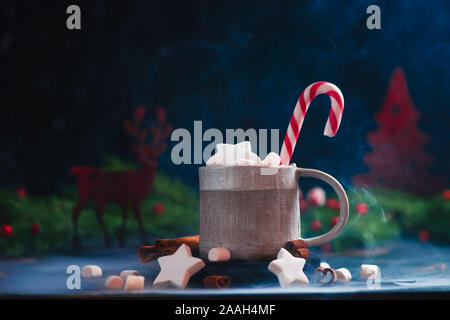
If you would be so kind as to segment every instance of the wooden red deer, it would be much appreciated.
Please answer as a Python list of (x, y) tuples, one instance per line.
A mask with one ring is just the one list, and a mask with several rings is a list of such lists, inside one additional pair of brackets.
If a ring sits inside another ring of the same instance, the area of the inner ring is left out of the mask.
[(70, 173), (77, 176), (79, 199), (73, 209), (72, 215), (74, 230), (74, 247), (80, 247), (80, 239), (78, 231), (78, 220), (80, 213), (90, 200), (95, 201), (96, 216), (104, 234), (106, 246), (111, 246), (111, 239), (103, 219), (103, 214), (107, 204), (115, 204), (120, 207), (123, 215), (122, 224), (118, 235), (119, 243), (122, 247), (125, 242), (125, 231), (128, 209), (131, 208), (138, 223), (140, 235), (143, 243), (148, 243), (146, 236), (142, 219), (141, 203), (149, 193), (153, 186), (158, 164), (158, 157), (167, 147), (163, 141), (172, 133), (172, 125), (166, 122), (166, 110), (158, 106), (156, 113), (157, 125), (149, 128), (153, 140), (147, 145), (146, 140), (149, 131), (139, 128), (145, 115), (145, 107), (136, 107), (133, 122), (125, 121), (125, 131), (136, 140), (130, 144), (131, 151), (135, 153), (137, 161), (140, 165), (140, 169), (117, 171), (108, 171), (88, 166), (80, 167), (76, 166), (71, 169)]

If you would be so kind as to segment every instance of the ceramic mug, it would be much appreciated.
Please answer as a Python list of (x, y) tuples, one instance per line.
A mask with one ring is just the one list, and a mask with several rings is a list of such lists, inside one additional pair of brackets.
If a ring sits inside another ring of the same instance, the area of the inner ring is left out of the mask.
[(319, 170), (298, 168), (294, 166), (266, 167), (248, 166), (205, 166), (199, 168), (200, 210), (200, 241), (199, 246), (201, 258), (207, 258), (210, 249), (216, 247), (223, 247), (230, 250), (232, 260), (267, 260), (276, 258), (278, 251), (290, 240), (301, 239), (300, 215), (298, 185), (300, 177), (308, 177), (317, 178), (329, 184), (338, 195), (340, 203), (340, 215), (337, 223), (329, 232), (316, 237), (303, 239), (308, 246), (316, 246), (330, 241), (340, 233), (347, 222), (349, 210), (348, 198), (340, 183), (330, 175)]

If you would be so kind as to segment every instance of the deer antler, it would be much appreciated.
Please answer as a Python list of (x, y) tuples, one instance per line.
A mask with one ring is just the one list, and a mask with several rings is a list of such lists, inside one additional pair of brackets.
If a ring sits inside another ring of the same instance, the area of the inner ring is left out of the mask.
[[(157, 153), (162, 153), (165, 148), (165, 143), (162, 142), (169, 137), (172, 131), (172, 125), (169, 123), (167, 123), (167, 117), (165, 109), (161, 107), (156, 107), (156, 114), (157, 126), (151, 126), (150, 129), (152, 137), (151, 146), (160, 151)], [(126, 132), (135, 139), (137, 143), (132, 143), (130, 147), (132, 151), (136, 151), (137, 145), (145, 145), (145, 141), (147, 136), (148, 130), (139, 128), (146, 113), (145, 107), (139, 105), (134, 112), (134, 118), (131, 123), (128, 119), (124, 124)]]
[(155, 147), (163, 145), (164, 147), (160, 152), (164, 151), (165, 147), (165, 143), (162, 142), (169, 137), (172, 131), (172, 125), (169, 123), (167, 123), (167, 119), (166, 110), (161, 107), (156, 107), (156, 113), (157, 125), (150, 128), (152, 136), (152, 140), (151, 144)]
[(125, 131), (137, 141), (137, 145), (136, 143), (131, 143), (130, 147), (134, 152), (138, 144), (139, 145), (144, 145), (147, 134), (147, 130), (145, 129), (139, 129), (146, 112), (145, 107), (141, 106), (137, 106), (134, 112), (134, 118), (132, 124), (129, 120), (125, 121)]

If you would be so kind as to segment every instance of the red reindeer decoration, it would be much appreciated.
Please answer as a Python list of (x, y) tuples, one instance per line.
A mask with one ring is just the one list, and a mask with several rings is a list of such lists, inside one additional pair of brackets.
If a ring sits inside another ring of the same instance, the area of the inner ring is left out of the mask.
[(134, 138), (135, 142), (130, 144), (131, 151), (135, 153), (137, 161), (140, 165), (140, 169), (117, 171), (108, 171), (88, 166), (82, 167), (73, 167), (69, 173), (77, 176), (78, 184), (79, 199), (73, 209), (74, 247), (80, 247), (80, 238), (78, 232), (78, 222), (79, 214), (91, 199), (95, 201), (96, 211), (96, 216), (104, 234), (106, 246), (111, 246), (111, 239), (103, 219), (103, 214), (107, 204), (115, 204), (120, 207), (123, 215), (122, 224), (118, 236), (121, 247), (125, 242), (125, 230), (129, 207), (131, 207), (138, 224), (141, 237), (143, 243), (148, 243), (146, 236), (142, 219), (141, 203), (152, 189), (157, 169), (159, 155), (164, 152), (167, 146), (163, 141), (171, 135), (172, 125), (166, 122), (166, 111), (159, 106), (156, 110), (157, 125), (149, 128), (152, 138), (151, 144), (146, 144), (147, 130), (139, 128), (145, 115), (145, 108), (140, 106), (135, 109), (133, 122), (125, 121), (125, 131)]

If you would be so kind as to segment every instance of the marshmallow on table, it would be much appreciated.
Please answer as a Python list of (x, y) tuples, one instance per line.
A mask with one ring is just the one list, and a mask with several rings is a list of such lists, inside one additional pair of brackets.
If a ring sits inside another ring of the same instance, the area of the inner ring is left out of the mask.
[(227, 261), (230, 259), (231, 255), (229, 250), (225, 248), (213, 248), (209, 250), (208, 255), (208, 260), (214, 262), (222, 262)]
[(128, 276), (131, 275), (139, 275), (139, 272), (136, 270), (123, 270), (122, 272), (121, 270), (120, 277), (125, 281)]
[(325, 268), (331, 268), (329, 264), (326, 262), (321, 262), (320, 265), (320, 267)]
[(124, 284), (124, 281), (120, 276), (114, 275), (107, 277), (105, 281), (105, 287), (107, 288), (114, 289), (118, 289), (123, 288)]
[(336, 276), (336, 280), (342, 282), (346, 282), (350, 281), (352, 277), (350, 272), (348, 269), (344, 268), (340, 268), (336, 270), (335, 269)]
[(86, 265), (81, 269), (81, 273), (82, 277), (87, 278), (95, 278), (102, 277), (102, 270), (99, 266), (95, 265)]
[(380, 271), (378, 266), (376, 265), (362, 264), (360, 268), (360, 278), (363, 279), (367, 279), (373, 276), (375, 276), (376, 277)]
[(145, 279), (143, 276), (133, 275), (128, 275), (126, 278), (125, 282), (125, 286), (124, 289), (128, 291), (137, 290), (143, 290), (144, 288)]
[(268, 269), (277, 276), (281, 287), (287, 287), (293, 285), (305, 285), (309, 283), (308, 279), (304, 273), (303, 270), (306, 260), (302, 258), (298, 258), (294, 257), (285, 249), (281, 248), (277, 256), (277, 259), (269, 263)]
[(191, 249), (187, 245), (183, 243), (173, 255), (165, 256), (158, 258), (158, 262), (161, 268), (160, 272), (152, 284), (156, 287), (163, 287), (174, 286), (180, 288), (185, 288), (189, 281), (190, 277), (203, 268), (206, 264), (201, 259), (192, 257)]

